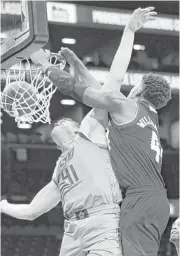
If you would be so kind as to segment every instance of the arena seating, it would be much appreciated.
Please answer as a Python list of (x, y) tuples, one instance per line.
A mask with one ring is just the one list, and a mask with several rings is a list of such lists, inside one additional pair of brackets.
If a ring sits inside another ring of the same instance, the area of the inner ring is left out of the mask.
[(1, 256), (37, 256), (35, 255), (42, 256), (57, 256), (59, 255), (60, 241), (55, 238), (56, 237), (50, 236), (21, 236), (14, 235), (10, 236), (2, 236), (1, 244), (2, 246), (1, 252)]
[[(13, 235), (9, 236), (2, 236), (1, 239), (1, 256), (54, 256), (58, 256), (59, 254), (60, 247), (61, 241), (56, 239), (54, 236), (22, 236)], [(169, 242), (164, 238), (161, 242), (161, 246), (159, 251), (158, 256), (177, 256), (177, 254), (174, 245)]]

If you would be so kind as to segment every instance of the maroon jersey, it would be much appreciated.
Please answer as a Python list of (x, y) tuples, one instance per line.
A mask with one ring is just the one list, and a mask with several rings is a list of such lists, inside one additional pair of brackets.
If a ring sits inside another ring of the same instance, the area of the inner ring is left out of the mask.
[(138, 110), (136, 116), (132, 122), (126, 124), (118, 125), (115, 121), (111, 120), (109, 129), (110, 154), (111, 158), (112, 166), (116, 174), (118, 181), (120, 184), (121, 188), (126, 189), (136, 188), (144, 186), (153, 186), (164, 187), (163, 179), (161, 175), (162, 155), (162, 150), (160, 142), (159, 134), (159, 130), (158, 117), (157, 112), (154, 107), (144, 100), (140, 99), (137, 102)]

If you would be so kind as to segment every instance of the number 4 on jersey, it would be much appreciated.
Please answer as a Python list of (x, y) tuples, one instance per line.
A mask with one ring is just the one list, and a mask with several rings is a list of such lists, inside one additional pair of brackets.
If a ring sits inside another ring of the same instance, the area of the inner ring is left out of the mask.
[(156, 160), (159, 164), (160, 157), (162, 158), (163, 149), (162, 148), (159, 142), (158, 136), (157, 135), (155, 131), (152, 131), (151, 145), (151, 149), (155, 151), (156, 153), (155, 161)]

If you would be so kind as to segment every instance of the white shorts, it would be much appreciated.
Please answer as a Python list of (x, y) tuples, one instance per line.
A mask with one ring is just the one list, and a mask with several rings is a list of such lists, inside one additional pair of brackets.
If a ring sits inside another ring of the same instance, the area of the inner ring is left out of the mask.
[(95, 208), (87, 212), (90, 216), (84, 219), (76, 220), (75, 218), (70, 220), (65, 220), (65, 225), (64, 235), (61, 247), (60, 256), (83, 256), (87, 255), (89, 256), (93, 255), (102, 256), (122, 256), (120, 243), (119, 236), (119, 229), (120, 209), (119, 205), (107, 205), (100, 208)]

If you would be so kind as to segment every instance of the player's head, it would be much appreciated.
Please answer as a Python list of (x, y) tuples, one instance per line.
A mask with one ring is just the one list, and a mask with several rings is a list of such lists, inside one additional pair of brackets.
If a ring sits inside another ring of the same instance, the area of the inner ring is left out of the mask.
[(79, 129), (79, 124), (73, 121), (72, 119), (68, 118), (64, 118), (55, 123), (54, 127), (52, 131), (52, 138), (53, 140), (56, 144), (61, 150), (65, 148), (67, 144), (73, 140), (75, 136)]
[(141, 86), (141, 91), (142, 89), (140, 96), (152, 104), (153, 104), (156, 109), (159, 109), (165, 106), (171, 98), (171, 88), (169, 84), (166, 79), (159, 75), (158, 75), (150, 73), (148, 74), (143, 76)]

